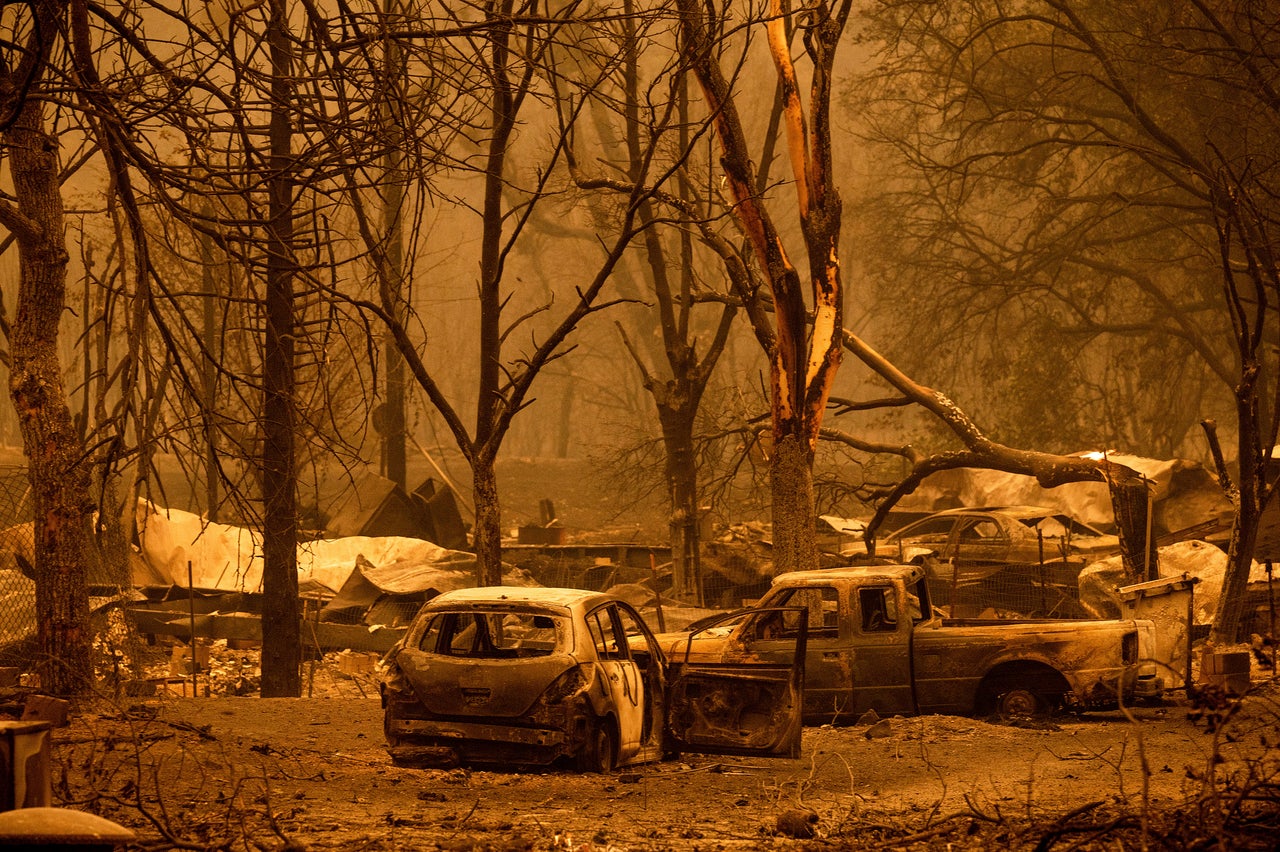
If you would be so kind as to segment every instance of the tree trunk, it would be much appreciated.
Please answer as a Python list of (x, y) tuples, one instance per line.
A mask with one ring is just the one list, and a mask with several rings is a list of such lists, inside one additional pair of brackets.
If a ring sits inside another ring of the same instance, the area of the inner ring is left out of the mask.
[(202, 362), (202, 390), (204, 433), (204, 494), (205, 516), (211, 522), (218, 522), (221, 500), (219, 483), (218, 438), (215, 414), (218, 374), (216, 361), (219, 351), (219, 326), (216, 313), (218, 294), (214, 273), (215, 269), (214, 248), (210, 237), (202, 232), (197, 234), (202, 266), (202, 333), (206, 355)]
[(501, 584), (501, 522), (495, 470), (496, 457), (509, 416), (501, 388), (503, 370), (502, 357), (502, 247), (505, 218), (502, 208), (506, 156), (517, 109), (509, 75), (512, 2), (501, 0), (486, 9), (492, 28), (489, 35), (493, 74), (492, 135), (487, 144), (485, 172), (479, 287), (479, 371), (474, 451), (468, 455), (472, 468), (476, 519), (472, 541), (477, 558), (477, 581), (480, 586)]
[(1237, 514), (1229, 544), (1226, 570), (1215, 612), (1211, 638), (1215, 645), (1232, 645), (1239, 641), (1249, 574), (1253, 563), (1252, 555), (1257, 541), (1259, 521), (1259, 512), (1244, 510), (1243, 505)]
[(500, 585), (502, 581), (501, 556), (501, 515), (494, 459), (482, 454), (472, 460), (473, 480), (473, 496), (475, 507), (475, 525), (473, 531), (473, 546), (477, 559), (477, 585), (482, 586)]
[(298, 697), (301, 693), (301, 650), (297, 566), (297, 509), (294, 434), (295, 409), (293, 270), (292, 248), (293, 225), (291, 127), (287, 109), (293, 91), (289, 76), (291, 59), (283, 0), (273, 0), (269, 33), (271, 47), (273, 106), (270, 131), (271, 152), (270, 219), (266, 227), (267, 259), (266, 330), (264, 352), (263, 452), (262, 467), (264, 499), (263, 584), (261, 691), (262, 697)]
[(88, 693), (93, 683), (92, 646), (86, 580), (93, 545), (91, 525), (90, 477), (83, 444), (78, 438), (62, 380), (62, 367), (58, 358), (58, 329), (65, 302), (66, 255), (56, 140), (44, 131), (41, 97), (29, 97), (4, 135), (17, 210), (5, 207), (3, 221), (16, 236), (19, 250), (19, 289), (10, 340), (10, 390), (23, 440), (33, 494), (36, 600), (41, 686), (56, 695)]
[(1239, 461), (1239, 480), (1235, 498), (1235, 517), (1228, 548), (1228, 561), (1214, 616), (1211, 638), (1215, 644), (1230, 645), (1238, 642), (1247, 587), (1263, 509), (1269, 492), (1266, 459), (1261, 449), (1264, 445), (1259, 417), (1257, 383), (1261, 370), (1257, 359), (1246, 359), (1241, 374), (1241, 380), (1235, 391), (1238, 423), (1237, 450)]
[[(386, 134), (387, 151), (383, 159), (383, 227), (386, 250), (386, 265), (388, 273), (393, 276), (398, 306), (405, 297), (404, 245), (402, 217), (405, 175), (402, 134), (389, 104), (383, 103), (382, 108), (382, 123)], [(384, 408), (383, 461), (384, 475), (404, 489), (408, 490), (406, 447), (406, 374), (404, 359), (393, 337), (389, 334), (384, 344), (386, 402)], [(387, 39), (384, 46), (384, 64), (388, 87), (393, 91), (398, 91), (405, 76), (403, 55), (396, 39)], [(385, 0), (384, 12), (389, 20), (399, 19), (403, 15), (400, 0)]]
[(804, 439), (792, 433), (775, 442), (770, 465), (773, 527), (772, 526), (774, 575), (788, 571), (818, 568), (818, 551), (815, 534), (815, 514), (812, 474), (813, 453)]
[(565, 377), (561, 391), (560, 405), (555, 437), (555, 458), (568, 459), (570, 450), (572, 434), (574, 393), (576, 384), (576, 379), (572, 373), (567, 373)]
[(662, 427), (665, 453), (665, 475), (670, 501), (669, 529), (672, 552), (673, 587), (676, 594), (683, 599), (702, 605), (701, 586), (698, 501), (698, 481), (693, 442), (694, 420), (695, 409), (673, 409), (659, 404), (658, 411)]

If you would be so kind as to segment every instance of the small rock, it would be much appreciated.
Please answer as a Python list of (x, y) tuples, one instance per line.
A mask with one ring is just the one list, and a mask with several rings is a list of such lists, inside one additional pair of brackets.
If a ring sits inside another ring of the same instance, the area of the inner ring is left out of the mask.
[(799, 839), (813, 838), (818, 817), (816, 813), (808, 810), (792, 809), (780, 813), (776, 819), (776, 834)]
[(863, 725), (872, 725), (881, 720), (880, 718), (874, 709), (870, 709), (861, 716), (856, 724), (860, 726)]
[(885, 738), (893, 736), (895, 732), (891, 720), (885, 719), (874, 724), (865, 732), (864, 736), (868, 739), (872, 739)]

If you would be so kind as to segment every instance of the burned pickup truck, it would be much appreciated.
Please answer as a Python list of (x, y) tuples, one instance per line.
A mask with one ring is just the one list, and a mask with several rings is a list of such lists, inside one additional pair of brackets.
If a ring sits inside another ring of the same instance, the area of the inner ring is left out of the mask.
[(932, 612), (924, 568), (917, 565), (883, 565), (794, 572), (778, 576), (758, 607), (740, 611), (693, 632), (657, 636), (666, 654), (673, 660), (735, 662), (772, 659), (793, 643), (795, 607), (808, 611), (803, 720), (811, 724), (848, 722), (873, 709), (879, 714), (997, 714), (1005, 717), (1046, 715), (1057, 709), (1087, 710), (1114, 707), (1119, 700), (1154, 699), (1162, 694), (1164, 682), (1149, 659), (1155, 630), (1150, 621), (946, 619)]

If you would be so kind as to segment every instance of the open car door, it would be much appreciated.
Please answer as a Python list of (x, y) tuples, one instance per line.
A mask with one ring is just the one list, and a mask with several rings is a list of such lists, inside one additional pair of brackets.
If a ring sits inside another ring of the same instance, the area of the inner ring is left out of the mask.
[(794, 628), (795, 649), (789, 663), (747, 659), (715, 662), (690, 662), (688, 650), (697, 634), (732, 620), (743, 620), (743, 613), (732, 613), (689, 634), (683, 656), (674, 648), (669, 658), (666, 712), (668, 750), (704, 753), (799, 756), (802, 725), (804, 666), (808, 628), (808, 610), (803, 607), (772, 607), (752, 611), (745, 619), (784, 619)]

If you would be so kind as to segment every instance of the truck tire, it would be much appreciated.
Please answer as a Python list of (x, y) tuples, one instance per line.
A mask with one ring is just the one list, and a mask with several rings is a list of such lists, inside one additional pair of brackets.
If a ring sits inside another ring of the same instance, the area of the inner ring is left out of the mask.
[(1043, 719), (1049, 717), (1051, 710), (1050, 702), (1043, 696), (1029, 689), (1015, 688), (996, 696), (995, 713), (1001, 720), (1008, 721), (1022, 719)]

